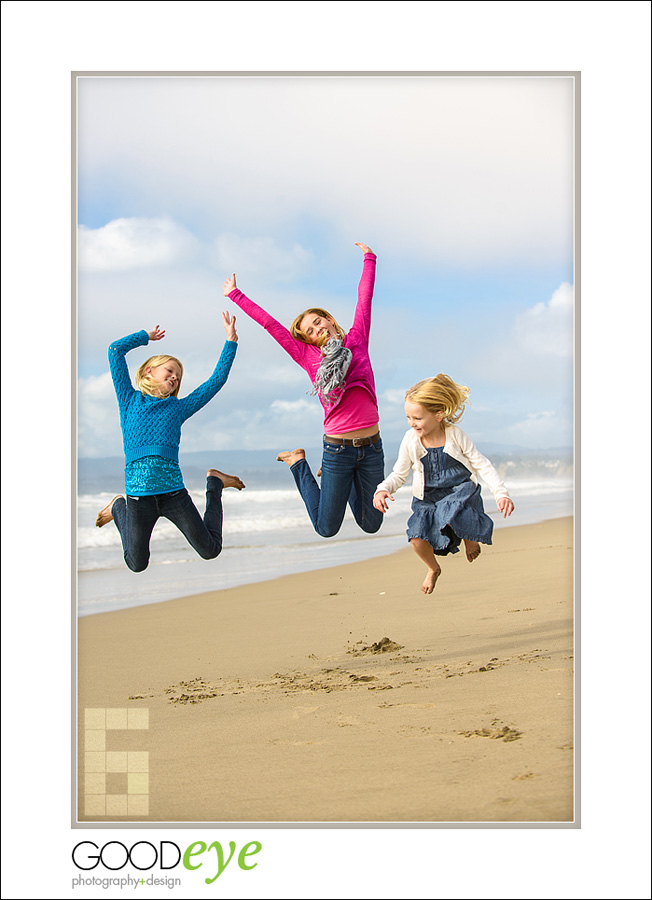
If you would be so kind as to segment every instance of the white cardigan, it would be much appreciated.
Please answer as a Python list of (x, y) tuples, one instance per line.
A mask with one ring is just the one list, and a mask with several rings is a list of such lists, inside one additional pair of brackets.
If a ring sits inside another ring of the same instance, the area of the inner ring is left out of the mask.
[[(472, 480), (477, 483), (479, 474), (487, 484), (497, 500), (510, 497), (507, 489), (496, 470), (489, 460), (479, 452), (469, 437), (457, 425), (444, 425), (446, 439), (443, 451), (464, 465), (471, 473)], [(376, 493), (383, 491), (393, 494), (404, 484), (411, 468), (413, 472), (412, 492), (414, 496), (420, 499), (424, 498), (424, 466), (422, 460), (427, 454), (427, 450), (414, 430), (410, 429), (405, 435), (400, 446), (398, 458), (392, 472), (376, 489)]]

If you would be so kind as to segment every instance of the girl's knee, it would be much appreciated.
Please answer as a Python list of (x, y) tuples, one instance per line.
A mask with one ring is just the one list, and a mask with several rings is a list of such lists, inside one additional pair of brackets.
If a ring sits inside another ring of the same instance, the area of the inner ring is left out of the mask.
[(321, 509), (316, 519), (312, 519), (314, 529), (321, 537), (328, 538), (332, 537), (338, 534), (342, 526), (344, 518), (345, 510), (340, 508), (327, 508)]
[(373, 534), (377, 533), (380, 529), (383, 520), (382, 518), (377, 521), (367, 521), (362, 523), (361, 526), (362, 530), (366, 533)]
[(370, 534), (374, 534), (378, 532), (384, 520), (384, 515), (373, 507), (370, 509), (364, 507), (360, 510), (354, 511), (354, 517), (358, 526), (366, 533)]
[(217, 558), (220, 554), (222, 550), (221, 544), (210, 548), (203, 548), (197, 551), (201, 558), (205, 560), (211, 560)]

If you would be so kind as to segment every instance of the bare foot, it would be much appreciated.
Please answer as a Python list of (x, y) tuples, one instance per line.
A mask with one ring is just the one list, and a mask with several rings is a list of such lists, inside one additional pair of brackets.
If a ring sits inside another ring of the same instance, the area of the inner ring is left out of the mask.
[(232, 487), (241, 490), (246, 487), (239, 477), (225, 474), (215, 469), (209, 469), (207, 473), (207, 477), (210, 476), (218, 477), (223, 483), (224, 488)]
[(481, 548), (478, 542), (465, 539), (464, 538), (464, 542), (466, 551), (466, 555), (469, 562), (473, 562), (481, 553)]
[(106, 507), (99, 512), (95, 523), (96, 527), (102, 527), (113, 520), (112, 510), (113, 506), (117, 499), (121, 499), (123, 495), (116, 495)]
[(419, 557), (425, 564), (427, 568), (427, 575), (421, 587), (421, 591), (425, 594), (429, 594), (433, 593), (437, 580), (441, 574), (441, 569), (434, 553), (432, 546), (425, 540), (418, 538), (410, 538), (410, 542), (413, 548)]
[(321, 477), (322, 472), (322, 468), (320, 467), (317, 472), (316, 475), (316, 477)]
[(429, 594), (433, 593), (437, 580), (441, 574), (441, 568), (434, 570), (429, 569), (426, 577), (421, 587), (421, 591), (425, 594)]
[(305, 459), (305, 450), (301, 448), (298, 448), (292, 451), (285, 451), (280, 453), (276, 456), (277, 461), (284, 462), (289, 466), (291, 466), (301, 459)]

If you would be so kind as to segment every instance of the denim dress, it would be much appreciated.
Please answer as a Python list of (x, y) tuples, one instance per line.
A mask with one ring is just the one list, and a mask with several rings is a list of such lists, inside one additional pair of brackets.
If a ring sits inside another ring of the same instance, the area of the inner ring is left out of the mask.
[(417, 538), (428, 542), (436, 555), (445, 555), (459, 552), (460, 541), (464, 539), (490, 544), (493, 530), (493, 522), (484, 512), (480, 486), (471, 480), (471, 473), (463, 464), (444, 452), (442, 447), (427, 449), (427, 456), (422, 459), (424, 467), (424, 500), (414, 497), (412, 501), (412, 513), (407, 524), (407, 540)]

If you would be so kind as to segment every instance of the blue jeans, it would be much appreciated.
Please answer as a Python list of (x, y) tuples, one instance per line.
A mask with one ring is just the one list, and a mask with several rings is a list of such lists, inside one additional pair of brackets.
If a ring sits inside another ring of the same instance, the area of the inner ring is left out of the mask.
[(222, 480), (214, 476), (208, 476), (207, 481), (205, 514), (203, 520), (185, 488), (178, 491), (147, 496), (120, 498), (113, 504), (112, 512), (114, 521), (121, 537), (126, 565), (134, 572), (141, 572), (147, 568), (150, 554), (149, 545), (154, 526), (159, 517), (168, 518), (183, 534), (189, 543), (203, 559), (214, 559), (220, 554), (222, 547), (222, 530), (223, 514), (221, 497), (223, 488)]
[(373, 497), (377, 487), (384, 479), (384, 454), (381, 440), (363, 447), (356, 447), (332, 444), (324, 439), (323, 446), (321, 489), (318, 485), (306, 460), (300, 460), (290, 468), (315, 530), (323, 537), (335, 536), (340, 529), (348, 502), (357, 523), (362, 530), (368, 533), (378, 532), (383, 520), (383, 513), (373, 508)]

